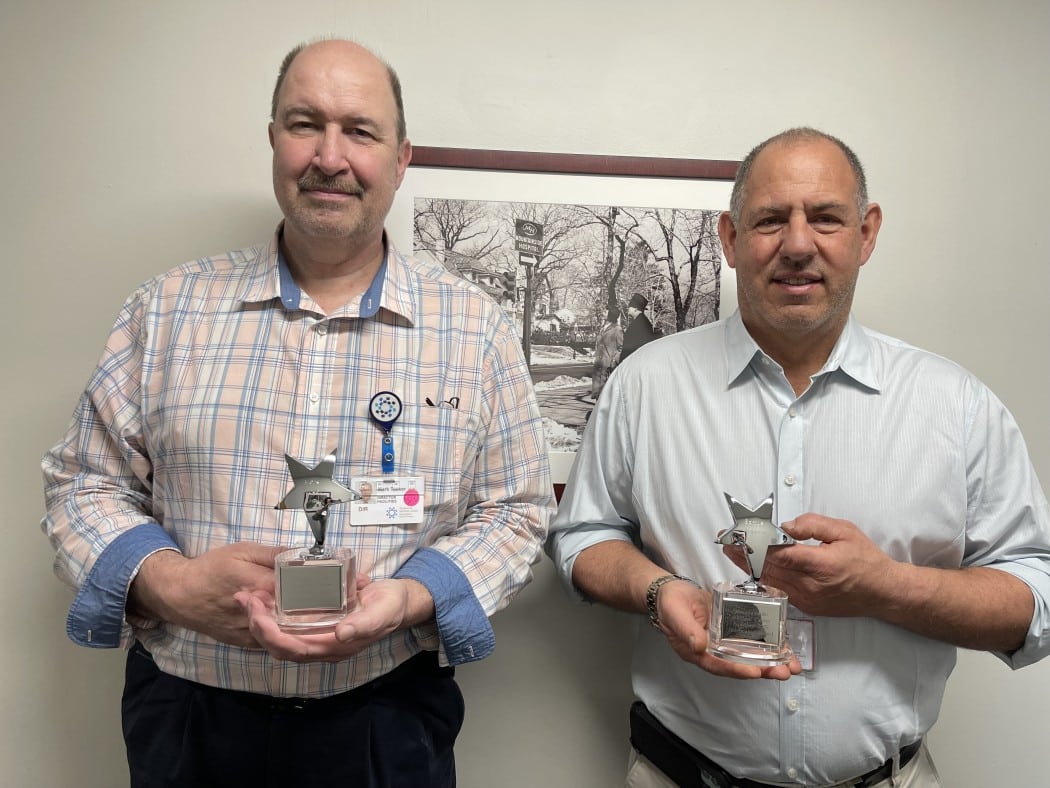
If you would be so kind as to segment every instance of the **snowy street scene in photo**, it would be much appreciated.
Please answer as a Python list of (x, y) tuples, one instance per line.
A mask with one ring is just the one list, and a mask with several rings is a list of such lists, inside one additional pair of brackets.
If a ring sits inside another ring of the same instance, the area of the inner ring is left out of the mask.
[(627, 355), (648, 341), (718, 319), (722, 257), (717, 231), (719, 210), (652, 208), (524, 202), (509, 202), (415, 197), (413, 215), (413, 252), (417, 258), (433, 261), (481, 287), (514, 318), (537, 393), (550, 452), (571, 453), (577, 449), (589, 415), (611, 370)]

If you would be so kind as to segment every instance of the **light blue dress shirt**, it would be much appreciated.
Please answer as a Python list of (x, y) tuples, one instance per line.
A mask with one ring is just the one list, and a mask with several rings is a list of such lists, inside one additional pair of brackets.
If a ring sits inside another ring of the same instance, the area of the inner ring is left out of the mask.
[[(1001, 402), (971, 374), (948, 360), (869, 330), (851, 319), (829, 358), (806, 392), (797, 398), (779, 365), (759, 350), (736, 313), (725, 321), (679, 333), (648, 345), (614, 372), (593, 414), (554, 523), (548, 548), (568, 586), (576, 555), (605, 539), (631, 540), (668, 571), (692, 577), (704, 586), (745, 579), (714, 542), (716, 532), (732, 525), (723, 491), (750, 506), (775, 492), (777, 523), (811, 512), (852, 521), (894, 559), (932, 567), (991, 566), (1020, 578), (1032, 589), (1036, 610), (1023, 649), (998, 656), (1015, 668), (1034, 662), (1050, 651), (1050, 512), (1016, 424)], [(825, 785), (867, 772), (925, 734), (937, 718), (946, 681), (956, 661), (956, 648), (871, 618), (815, 618), (815, 668), (786, 682), (719, 679), (678, 659), (660, 632), (644, 623), (638, 628), (632, 672), (635, 693), (668, 728), (737, 776), (770, 783)], [(792, 607), (791, 617), (808, 618)]]

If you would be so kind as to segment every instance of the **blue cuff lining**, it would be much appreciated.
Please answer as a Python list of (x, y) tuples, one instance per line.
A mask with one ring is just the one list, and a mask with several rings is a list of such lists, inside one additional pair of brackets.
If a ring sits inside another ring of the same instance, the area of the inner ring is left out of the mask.
[(75, 598), (68, 613), (66, 630), (69, 638), (79, 645), (96, 648), (115, 648), (119, 646), (128, 589), (133, 575), (147, 556), (162, 549), (179, 549), (171, 537), (162, 527), (154, 523), (144, 523), (120, 535), (100, 555)]
[(444, 554), (432, 548), (425, 548), (418, 551), (395, 573), (394, 577), (412, 579), (424, 584), (434, 601), (438, 631), (449, 665), (456, 665), (485, 658), (493, 652), (495, 645), (495, 636), (488, 618), (462, 570)]

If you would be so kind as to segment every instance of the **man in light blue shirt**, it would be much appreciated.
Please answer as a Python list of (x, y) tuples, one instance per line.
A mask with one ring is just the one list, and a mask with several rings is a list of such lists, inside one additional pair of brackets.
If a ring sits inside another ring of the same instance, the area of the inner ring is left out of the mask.
[[(724, 786), (936, 786), (941, 784), (922, 740), (936, 718), (958, 646), (990, 651), (1015, 668), (1032, 663), (1050, 651), (1050, 511), (1016, 424), (1001, 402), (971, 374), (947, 360), (867, 329), (849, 316), (858, 273), (874, 249), (882, 218), (880, 206), (868, 202), (862, 165), (842, 141), (811, 129), (792, 129), (761, 144), (744, 160), (719, 229), (727, 261), (737, 274), (740, 310), (727, 319), (649, 344), (617, 369), (593, 412), (547, 546), (567, 584), (584, 598), (649, 616), (655, 626), (639, 626), (632, 670), (634, 691), (654, 720), (665, 764), (632, 752), (628, 786), (672, 786), (684, 769), (700, 784)], [(753, 506), (774, 490), (774, 520), (800, 543), (769, 552), (761, 581), (788, 593), (792, 627), (807, 636), (805, 652), (784, 666), (758, 667), (723, 660), (707, 652), (710, 590), (718, 581), (741, 582), (746, 576), (713, 540), (732, 523), (723, 492)]]

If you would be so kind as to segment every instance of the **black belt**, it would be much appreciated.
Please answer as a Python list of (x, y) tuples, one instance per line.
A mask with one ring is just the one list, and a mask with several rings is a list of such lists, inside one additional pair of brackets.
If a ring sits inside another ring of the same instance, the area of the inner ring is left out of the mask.
[[(689, 788), (779, 788), (768, 784), (735, 777), (720, 766), (696, 750), (660, 723), (639, 700), (631, 706), (630, 723), (630, 738), (632, 746), (678, 785)], [(870, 788), (893, 774), (893, 758), (857, 778), (854, 788)], [(899, 753), (899, 769), (908, 764), (921, 749), (922, 739), (902, 748)]]

